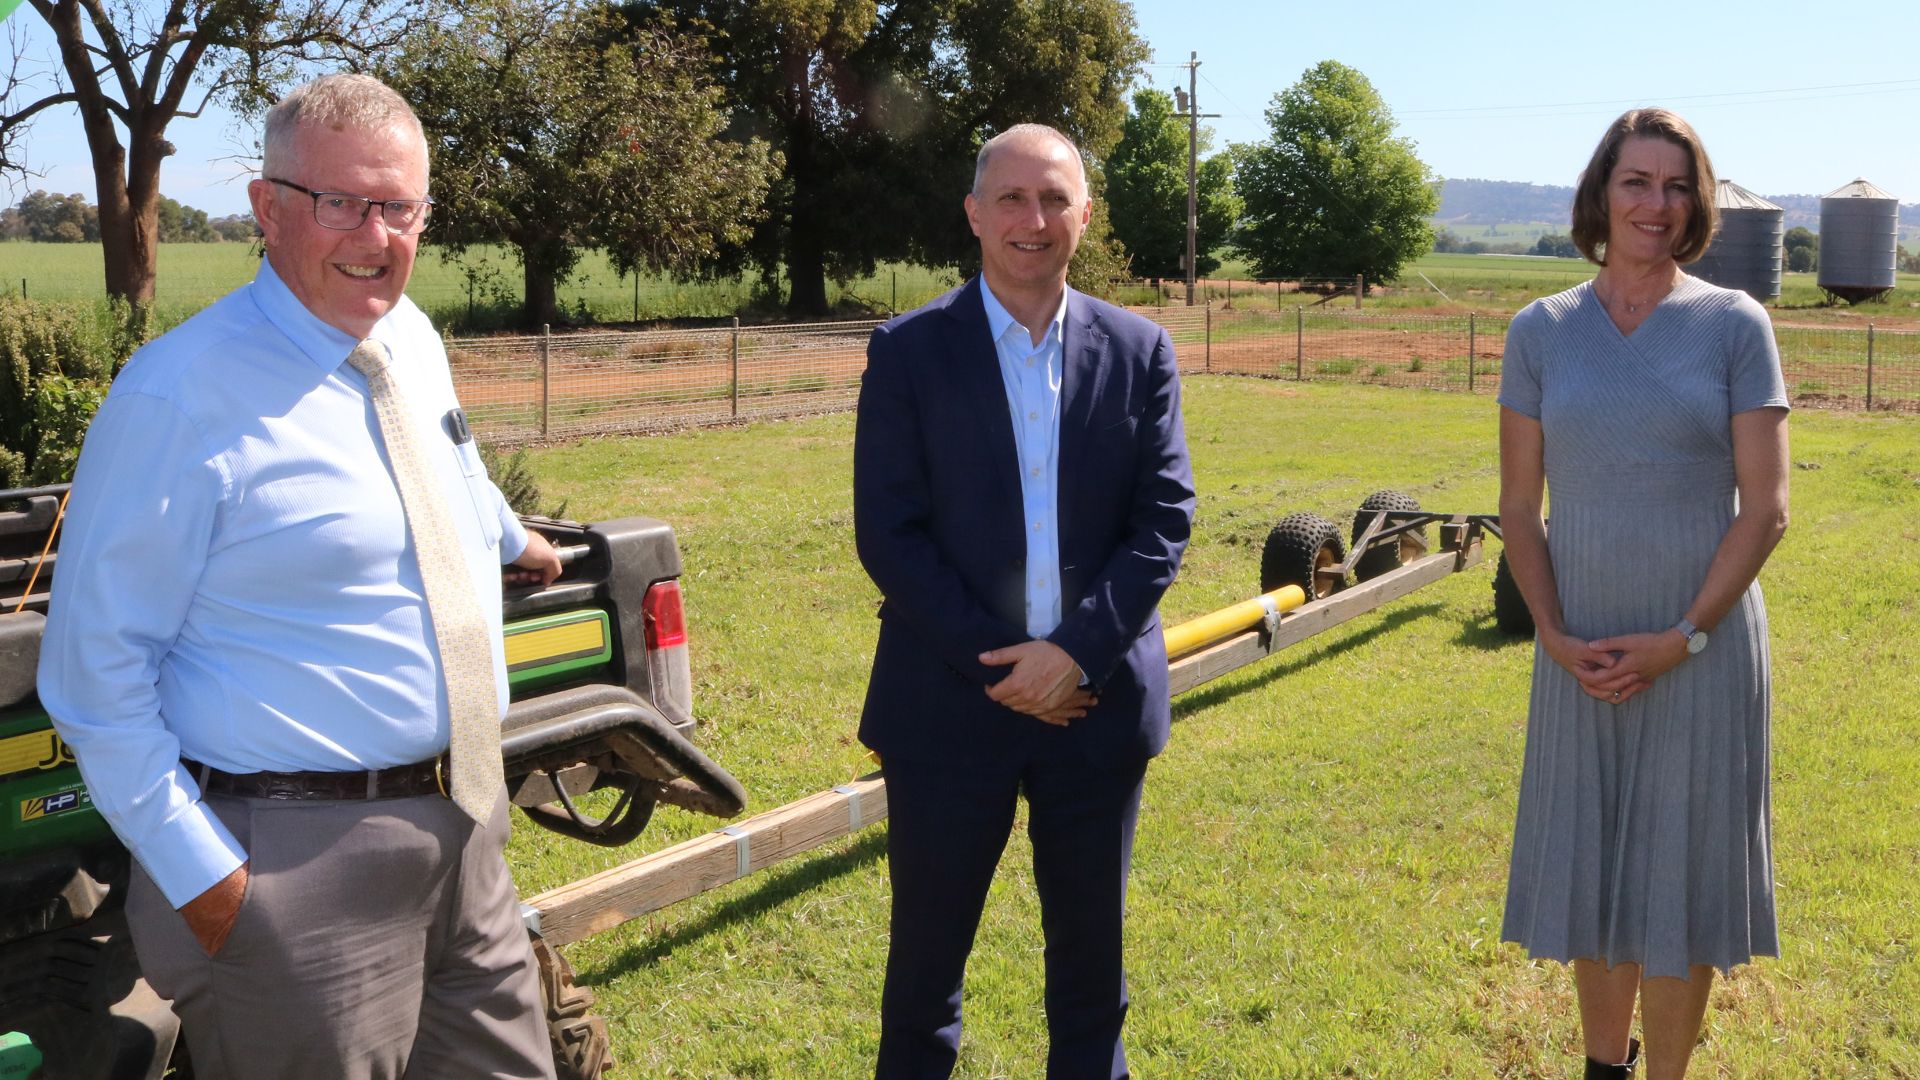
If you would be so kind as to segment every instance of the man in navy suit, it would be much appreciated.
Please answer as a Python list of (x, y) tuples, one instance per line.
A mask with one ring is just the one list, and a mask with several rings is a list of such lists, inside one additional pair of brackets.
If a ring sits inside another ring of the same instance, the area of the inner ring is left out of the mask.
[(1120, 1035), (1128, 1001), (1121, 955), (1125, 888), (1146, 763), (1168, 740), (1167, 665), (1157, 607), (1188, 540), (1194, 499), (1172, 342), (1156, 324), (1066, 288), (1068, 264), (1090, 217), (1082, 157), (1065, 135), (1041, 125), (1018, 125), (983, 144), (965, 210), (983, 251), (981, 277), (874, 332), (860, 399), (855, 447), (855, 515), (859, 557), (882, 594), (881, 627), (859, 736), (883, 757), (890, 811), (889, 872), (894, 896), (877, 1077), (948, 1077), (957, 1056), (963, 971), (990, 884), (1024, 793), (1043, 920), (1049, 1079), (1128, 1076)]

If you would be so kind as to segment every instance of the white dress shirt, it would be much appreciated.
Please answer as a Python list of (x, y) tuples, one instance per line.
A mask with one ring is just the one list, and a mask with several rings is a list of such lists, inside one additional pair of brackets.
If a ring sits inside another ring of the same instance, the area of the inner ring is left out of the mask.
[(1064, 290), (1061, 302), (1036, 346), (1030, 329), (1019, 324), (999, 302), (982, 276), (980, 280), (982, 298), (1008, 396), (1019, 466), (1026, 541), (1026, 628), (1032, 639), (1045, 639), (1061, 622), (1060, 562), (1057, 515), (1058, 493), (1058, 463), (1064, 320), (1069, 290)]
[[(376, 769), (430, 759), (449, 743), (447, 702), (420, 575), (364, 378), (344, 362), (357, 341), (311, 315), (264, 260), (256, 278), (137, 353), (116, 380), (86, 437), (63, 530), (38, 676), (38, 695), (78, 760), (92, 799), (171, 903), (180, 906), (232, 872), (248, 855), (200, 801), (198, 786), (177, 763), (184, 756), (230, 772)], [(493, 634), (495, 675), (502, 710), (506, 703), (499, 566), (522, 553), (527, 535), (483, 470), (472, 441), (455, 444), (443, 420), (457, 405), (442, 342), (420, 310), (404, 298), (372, 331), (389, 349), (445, 495)]]

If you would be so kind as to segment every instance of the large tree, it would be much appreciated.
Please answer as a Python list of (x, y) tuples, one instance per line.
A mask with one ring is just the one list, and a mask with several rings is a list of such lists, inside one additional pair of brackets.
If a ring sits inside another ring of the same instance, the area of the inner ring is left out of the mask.
[(556, 290), (588, 248), (604, 250), (622, 274), (640, 268), (690, 274), (728, 245), (744, 245), (760, 215), (776, 164), (764, 143), (718, 139), (727, 122), (721, 91), (710, 82), (706, 55), (658, 28), (624, 18), (608, 7), (569, 0), (484, 0), (456, 5), (380, 64), (379, 73), (415, 105), (433, 148), (433, 193), (438, 205), (428, 240), (456, 251), (476, 243), (504, 240), (516, 249), (524, 269), (525, 321), (532, 326), (557, 320)]
[(175, 150), (164, 134), (175, 119), (199, 117), (209, 100), (221, 100), (244, 112), (258, 111), (290, 79), (313, 64), (336, 65), (364, 53), (387, 50), (406, 38), (413, 20), (403, 0), (26, 0), (54, 34), (59, 56), (52, 85), (19, 75), (22, 57), (15, 55), (0, 97), (0, 173), (25, 174), (26, 127), (46, 110), (77, 108), (92, 160), (107, 293), (139, 304), (151, 300), (155, 285), (162, 163)]
[(1392, 280), (1406, 262), (1428, 252), (1434, 239), (1428, 220), (1439, 203), (1430, 172), (1408, 139), (1395, 136), (1392, 114), (1369, 80), (1361, 72), (1334, 61), (1322, 61), (1276, 98), (1265, 114), (1273, 134), (1267, 142), (1238, 147), (1237, 188), (1246, 205), (1237, 243), (1262, 278), (1326, 277), (1346, 279), (1361, 273), (1370, 281)]
[[(1190, 135), (1189, 122), (1176, 114), (1171, 96), (1146, 88), (1133, 96), (1133, 110), (1123, 125), (1121, 139), (1105, 162), (1106, 195), (1114, 232), (1129, 254), (1133, 273), (1142, 278), (1182, 277), (1186, 249), (1187, 175)], [(1231, 159), (1222, 153), (1201, 161), (1196, 169), (1196, 275), (1206, 276), (1219, 267), (1221, 261), (1211, 253), (1226, 243), (1242, 208), (1233, 188)], [(1206, 151), (1212, 135), (1204, 126), (1199, 133), (1198, 150)]]
[(639, 0), (630, 10), (663, 12), (683, 28), (709, 35), (718, 76), (728, 91), (736, 133), (763, 136), (783, 153), (786, 166), (769, 202), (770, 214), (743, 253), (771, 277), (784, 267), (790, 287), (788, 309), (798, 315), (826, 311), (826, 283), (871, 273), (879, 261), (904, 260), (932, 266), (971, 266), (978, 253), (960, 208), (981, 136), (1026, 121), (1049, 123), (1066, 132), (1098, 159), (1116, 139), (1124, 112), (1123, 92), (1148, 52), (1135, 34), (1131, 7), (1117, 0)]

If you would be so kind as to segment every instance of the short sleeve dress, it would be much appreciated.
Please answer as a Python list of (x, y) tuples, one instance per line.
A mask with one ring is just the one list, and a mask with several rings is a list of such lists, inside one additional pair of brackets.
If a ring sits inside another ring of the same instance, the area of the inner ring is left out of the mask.
[[(1619, 706), (1592, 698), (1536, 644), (1525, 751), (1503, 932), (1537, 958), (1641, 964), (1644, 976), (1687, 977), (1690, 964), (1728, 969), (1757, 955), (1777, 955), (1769, 824), (1770, 680), (1766, 613), (1757, 581), (1711, 633), (1708, 647)], [(1542, 423), (1550, 555), (1567, 631), (1588, 639), (1671, 628), (1694, 599), (1737, 508), (1730, 417), (1739, 412), (1788, 404), (1770, 322), (1763, 308), (1746, 295), (1685, 276), (1630, 337), (1619, 333), (1589, 283), (1533, 303), (1516, 316), (1508, 333), (1499, 403)]]

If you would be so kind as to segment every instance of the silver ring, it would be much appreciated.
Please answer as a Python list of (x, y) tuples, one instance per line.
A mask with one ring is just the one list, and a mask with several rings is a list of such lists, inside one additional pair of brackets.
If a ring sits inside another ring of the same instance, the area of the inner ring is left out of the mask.
[(1612, 699), (1616, 701), (1620, 700), (1621, 694), (1617, 691), (1612, 693)]

